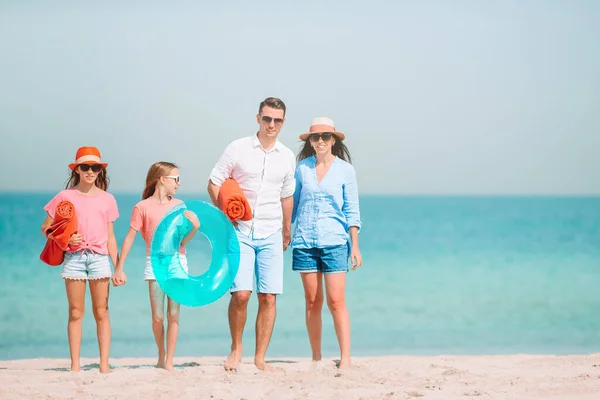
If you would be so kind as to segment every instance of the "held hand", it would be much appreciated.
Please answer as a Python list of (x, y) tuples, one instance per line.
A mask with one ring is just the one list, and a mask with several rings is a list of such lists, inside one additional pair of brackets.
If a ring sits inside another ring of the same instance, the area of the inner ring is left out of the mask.
[(184, 212), (184, 216), (190, 221), (193, 226), (195, 230), (198, 230), (200, 226), (200, 224), (199, 220), (197, 216), (194, 212), (187, 210), (185, 211)]
[(286, 232), (285, 229), (282, 233), (283, 239), (283, 250), (286, 251), (290, 244), (291, 239), (291, 235), (289, 231)]
[(363, 262), (362, 257), (360, 251), (357, 247), (353, 247), (351, 253), (351, 257), (352, 269), (355, 270), (361, 266), (362, 266)]
[(112, 279), (114, 287), (115, 286), (119, 286), (124, 285), (127, 281), (126, 275), (122, 269), (122, 268), (117, 268), (116, 267), (115, 272)]
[(69, 242), (68, 244), (71, 246), (76, 247), (80, 245), (82, 241), (82, 235), (78, 233), (75, 233), (70, 237)]

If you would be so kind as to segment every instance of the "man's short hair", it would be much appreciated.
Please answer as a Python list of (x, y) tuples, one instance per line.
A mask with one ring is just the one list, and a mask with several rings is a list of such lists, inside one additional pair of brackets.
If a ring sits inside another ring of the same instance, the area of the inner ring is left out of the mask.
[(263, 108), (266, 106), (271, 107), (269, 108), (279, 109), (283, 110), (285, 116), (286, 111), (286, 107), (284, 102), (280, 99), (275, 97), (268, 97), (260, 103), (259, 110), (259, 114), (261, 114)]

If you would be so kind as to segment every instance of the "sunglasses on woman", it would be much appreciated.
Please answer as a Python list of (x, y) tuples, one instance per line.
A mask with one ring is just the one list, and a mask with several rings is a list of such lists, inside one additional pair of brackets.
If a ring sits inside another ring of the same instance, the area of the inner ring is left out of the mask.
[(329, 142), (327, 141), (331, 140), (332, 134), (331, 132), (328, 132), (324, 133), (314, 133), (309, 136), (311, 142), (317, 142), (322, 138), (324, 142)]
[(99, 164), (95, 164), (91, 165), (87, 164), (80, 164), (79, 167), (82, 172), (86, 172), (91, 169), (93, 172), (97, 173), (101, 171), (103, 167)]

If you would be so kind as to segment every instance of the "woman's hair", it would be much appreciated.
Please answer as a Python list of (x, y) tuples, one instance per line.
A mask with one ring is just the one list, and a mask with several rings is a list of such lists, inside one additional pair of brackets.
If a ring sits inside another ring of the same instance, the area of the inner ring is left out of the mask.
[[(335, 144), (331, 147), (332, 154), (345, 161), (351, 164), (351, 157), (348, 149), (342, 141), (334, 134), (331, 136), (335, 138)], [(312, 147), (309, 136), (304, 143), (297, 157), (297, 162), (312, 156), (315, 154), (314, 148)]]
[[(96, 179), (95, 184), (98, 188), (102, 190), (107, 191), (110, 181), (110, 180), (107, 174), (106, 168), (103, 168), (98, 174)], [(80, 176), (77, 170), (78, 166), (72, 170), (71, 175), (68, 180), (66, 185), (66, 189), (72, 188), (76, 186), (80, 183)]]
[(155, 163), (151, 165), (148, 171), (146, 179), (146, 185), (142, 195), (142, 199), (146, 199), (152, 196), (155, 192), (157, 183), (161, 177), (165, 176), (173, 169), (179, 167), (175, 164), (170, 162), (161, 161)]

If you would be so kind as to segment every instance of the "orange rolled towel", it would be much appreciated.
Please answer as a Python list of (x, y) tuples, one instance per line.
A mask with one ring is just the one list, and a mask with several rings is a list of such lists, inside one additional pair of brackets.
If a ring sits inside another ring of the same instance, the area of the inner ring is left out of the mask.
[(248, 221), (252, 219), (252, 211), (250, 206), (244, 193), (237, 182), (231, 178), (227, 178), (220, 188), (218, 196), (218, 203), (220, 208), (232, 222), (239, 220)]
[(51, 266), (56, 266), (61, 265), (64, 260), (64, 253), (67, 249), (70, 238), (77, 230), (78, 225), (74, 207), (72, 203), (68, 201), (61, 201), (57, 206), (55, 214), (55, 218), (53, 224), (45, 230), (47, 238), (51, 233), (53, 238), (48, 238), (45, 246), (40, 256), (41, 261)]

